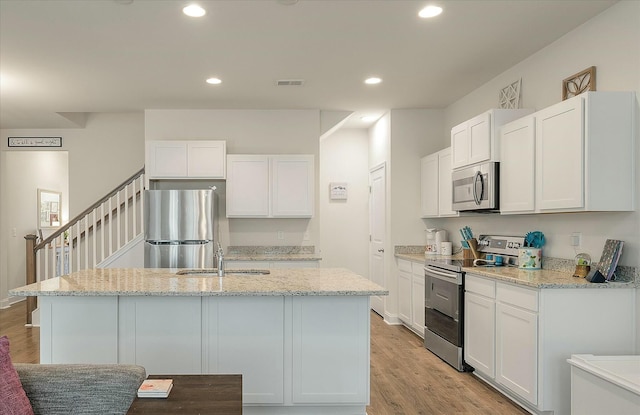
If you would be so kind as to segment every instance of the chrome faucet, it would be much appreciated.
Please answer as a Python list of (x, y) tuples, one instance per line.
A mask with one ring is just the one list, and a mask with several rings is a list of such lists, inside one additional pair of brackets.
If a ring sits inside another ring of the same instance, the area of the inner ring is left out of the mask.
[(224, 253), (222, 248), (219, 242), (218, 241), (216, 254), (217, 262), (217, 268), (218, 276), (224, 276)]

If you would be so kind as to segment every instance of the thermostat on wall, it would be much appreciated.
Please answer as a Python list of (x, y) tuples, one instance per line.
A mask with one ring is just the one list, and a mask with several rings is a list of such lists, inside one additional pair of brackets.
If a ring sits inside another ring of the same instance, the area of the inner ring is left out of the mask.
[(333, 182), (335, 183), (330, 183), (330, 199), (333, 200), (346, 200), (347, 198), (347, 183), (343, 182), (337, 183), (339, 182)]

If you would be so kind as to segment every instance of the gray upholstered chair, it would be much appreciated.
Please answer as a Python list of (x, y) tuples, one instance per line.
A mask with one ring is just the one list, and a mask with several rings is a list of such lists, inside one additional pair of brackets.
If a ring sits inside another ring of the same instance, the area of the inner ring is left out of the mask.
[(56, 364), (52, 365), (38, 364), (27, 364), (13, 363), (27, 396), (31, 403), (35, 414), (57, 415), (80, 414), (126, 414), (136, 395), (137, 389), (146, 377), (146, 372), (144, 367), (133, 365), (107, 364), (103, 365), (93, 364)]

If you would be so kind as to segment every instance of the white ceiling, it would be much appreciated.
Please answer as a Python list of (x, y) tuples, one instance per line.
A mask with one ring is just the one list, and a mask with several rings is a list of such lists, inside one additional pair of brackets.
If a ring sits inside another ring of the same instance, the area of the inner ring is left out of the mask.
[[(66, 128), (82, 124), (82, 113), (136, 111), (161, 108), (170, 109), (222, 108), (239, 109), (310, 109), (356, 111), (358, 115), (393, 108), (444, 108), (615, 3), (609, 0), (415, 1), (385, 0), (302, 0), (290, 6), (276, 0), (198, 1), (208, 12), (200, 19), (185, 17), (180, 10), (190, 2), (167, 0), (0, 0), (0, 128)], [(444, 14), (431, 20), (418, 19), (417, 12), (431, 2), (444, 7)], [(275, 87), (278, 79), (305, 79), (302, 87)], [(380, 76), (384, 82), (374, 87), (362, 83), (370, 75)], [(217, 76), (224, 82), (214, 87), (205, 83), (206, 77)]]

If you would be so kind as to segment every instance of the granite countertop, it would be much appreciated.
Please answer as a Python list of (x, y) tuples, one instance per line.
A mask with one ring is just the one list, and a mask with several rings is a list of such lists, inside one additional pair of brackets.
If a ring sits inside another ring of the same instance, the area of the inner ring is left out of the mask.
[[(465, 272), (514, 284), (537, 288), (587, 288), (591, 289), (612, 288), (634, 288), (638, 285), (633, 281), (598, 283), (591, 283), (584, 278), (577, 277), (573, 277), (573, 270), (568, 271), (566, 266), (559, 269), (551, 269), (527, 270), (514, 267), (477, 267), (462, 267)], [(425, 255), (410, 252), (395, 252), (395, 258), (421, 263), (425, 263)], [(462, 259), (462, 255), (457, 255), (443, 257), (438, 255), (430, 256), (433, 259), (443, 258), (450, 259)], [(554, 264), (550, 259), (549, 264)]]
[(234, 261), (318, 261), (322, 260), (321, 256), (315, 253), (315, 246), (229, 246), (225, 255), (225, 261), (233, 262)]
[(636, 284), (633, 282), (620, 282), (592, 283), (581, 277), (573, 277), (572, 273), (564, 271), (558, 271), (542, 269), (538, 270), (526, 270), (513, 267), (506, 267), (464, 267), (463, 269), (466, 273), (478, 275), (510, 283), (537, 288), (587, 288), (591, 289), (614, 288), (635, 288)]
[(315, 254), (296, 254), (276, 253), (272, 254), (258, 253), (234, 253), (232, 254), (226, 254), (224, 257), (225, 261), (231, 262), (236, 261), (319, 261), (323, 259)]
[(114, 268), (112, 269), (91, 269), (79, 271), (66, 276), (58, 277), (11, 290), (9, 294), (17, 296), (109, 296), (113, 295), (126, 296), (357, 296), (388, 295), (388, 290), (347, 269), (333, 268), (272, 269), (268, 275), (228, 275), (222, 276), (175, 275), (181, 269)]

